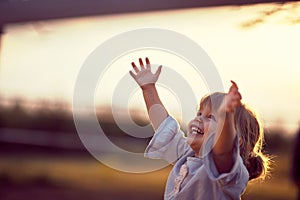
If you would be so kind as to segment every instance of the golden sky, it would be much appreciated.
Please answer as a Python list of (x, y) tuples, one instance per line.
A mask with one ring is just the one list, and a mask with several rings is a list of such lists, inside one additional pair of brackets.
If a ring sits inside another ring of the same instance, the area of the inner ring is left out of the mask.
[[(244, 101), (254, 108), (261, 117), (267, 127), (278, 126), (279, 121), (292, 132), (296, 129), (300, 120), (300, 81), (299, 77), (300, 67), (299, 55), (300, 49), (300, 3), (289, 3), (284, 5), (276, 4), (267, 4), (250, 6), (232, 7), (204, 8), (140, 13), (46, 21), (9, 25), (5, 27), (1, 42), (0, 79), (0, 93), (2, 97), (22, 96), (29, 100), (46, 98), (53, 100), (63, 100), (71, 103), (75, 81), (82, 64), (94, 49), (108, 39), (123, 32), (141, 28), (158, 28), (172, 30), (184, 35), (198, 43), (207, 53), (215, 64), (221, 77), (225, 89), (230, 88), (230, 80), (235, 80), (238, 84), (243, 97)], [(187, 63), (175, 55), (165, 52), (153, 49), (132, 52), (114, 61), (102, 78), (102, 83), (95, 95), (97, 104), (101, 105), (109, 102), (114, 88), (120, 78), (128, 73), (131, 61), (136, 61), (140, 57), (149, 56), (153, 63), (171, 66), (186, 79), (191, 86), (198, 101), (208, 91), (203, 80), (192, 71)], [(169, 110), (176, 115), (180, 115), (180, 100), (169, 90), (160, 88), (162, 98)], [(144, 108), (143, 102), (140, 91), (131, 91), (132, 95), (129, 104), (130, 108)], [(160, 76), (168, 76), (163, 72)], [(191, 117), (195, 113), (188, 113)], [(182, 119), (186, 121), (191, 119)]]

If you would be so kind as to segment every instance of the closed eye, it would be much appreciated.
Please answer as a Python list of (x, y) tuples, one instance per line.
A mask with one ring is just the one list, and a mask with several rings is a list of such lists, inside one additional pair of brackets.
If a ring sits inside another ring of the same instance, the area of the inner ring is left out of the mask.
[(213, 117), (215, 116), (211, 114), (207, 116), (207, 118), (212, 120), (216, 121), (215, 117)]

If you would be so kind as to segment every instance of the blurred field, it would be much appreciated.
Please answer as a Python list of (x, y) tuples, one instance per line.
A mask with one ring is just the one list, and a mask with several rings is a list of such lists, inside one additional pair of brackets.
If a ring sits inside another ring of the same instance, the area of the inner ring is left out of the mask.
[(21, 157), (23, 156), (5, 157), (2, 156), (0, 160), (0, 199), (80, 199), (161, 199), (169, 169), (164, 169), (153, 173), (139, 174), (132, 174), (120, 172), (109, 168), (101, 164), (92, 158), (85, 157), (79, 158), (70, 158), (64, 157), (60, 158), (50, 157)]
[(262, 180), (258, 181), (254, 181), (249, 184), (245, 193), (244, 194), (243, 199), (248, 200), (255, 199), (290, 200), (296, 199), (296, 188), (291, 181), (290, 176), (290, 154), (281, 154), (276, 156), (278, 157), (273, 158), (272, 170), (268, 177), (263, 182)]
[[(24, 157), (20, 155), (16, 155), (7, 157), (2, 155), (0, 159), (0, 199), (6, 200), (39, 199), (100, 199), (163, 199), (163, 193), (168, 174), (171, 168), (169, 167), (155, 172), (142, 174), (132, 174), (120, 172), (109, 168), (103, 165), (91, 157), (56, 157), (50, 156), (46, 157), (28, 156)], [(274, 159), (274, 168), (271, 175), (267, 180), (258, 182), (258, 181), (250, 183), (243, 197), (244, 200), (253, 199), (280, 200), (295, 199), (296, 192), (295, 188), (289, 179), (289, 156), (279, 156)]]
[[(91, 156), (82, 144), (77, 134), (71, 113), (63, 104), (29, 104), (34, 107), (28, 108), (18, 100), (9, 106), (0, 106), (1, 111), (0, 120), (0, 200), (73, 200), (82, 199), (97, 200), (101, 199), (106, 200), (131, 199), (156, 200), (162, 199), (167, 178), (171, 168), (170, 166), (155, 172), (139, 174), (126, 173), (114, 170), (105, 166)], [(265, 181), (250, 182), (242, 198), (246, 200), (293, 200), (296, 196), (296, 187), (291, 183), (289, 174), (291, 161), (291, 155), (294, 137), (289, 137), (282, 128), (266, 131), (266, 141), (265, 150), (274, 157), (271, 174)], [(107, 137), (118, 146), (131, 152), (142, 152), (150, 139), (141, 140), (129, 136), (120, 130), (112, 120), (110, 115), (106, 113), (103, 121), (103, 115), (99, 115), (99, 122)], [(133, 163), (125, 157), (121, 157), (123, 165)], [(110, 152), (108, 159), (116, 159), (115, 154)], [(103, 144), (99, 141), (100, 147), (104, 148)]]

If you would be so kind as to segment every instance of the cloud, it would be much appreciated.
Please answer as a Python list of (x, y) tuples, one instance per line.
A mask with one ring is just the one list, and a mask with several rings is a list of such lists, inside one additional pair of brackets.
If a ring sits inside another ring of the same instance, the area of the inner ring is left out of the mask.
[[(269, 20), (275, 19), (276, 15), (284, 24), (294, 25), (300, 23), (300, 16), (299, 12), (300, 8), (300, 3), (298, 2), (294, 2), (292, 3), (279, 3), (275, 4), (274, 3), (272, 7), (266, 7), (264, 11), (259, 12), (257, 16), (247, 21), (241, 23), (240, 26), (243, 29), (247, 29), (252, 28), (261, 24), (265, 23)], [(276, 21), (278, 24), (278, 19)]]

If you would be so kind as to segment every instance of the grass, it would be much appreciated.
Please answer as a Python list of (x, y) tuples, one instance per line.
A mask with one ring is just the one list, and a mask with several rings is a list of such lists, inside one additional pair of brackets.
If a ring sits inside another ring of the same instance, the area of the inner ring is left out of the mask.
[[(42, 157), (28, 156), (24, 157), (15, 155), (9, 157), (1, 156), (0, 161), (0, 181), (1, 185), (0, 194), (5, 194), (3, 200), (8, 199), (24, 199), (24, 192), (34, 188), (44, 186), (42, 190), (37, 190), (42, 193), (48, 188), (52, 189), (51, 195), (54, 195), (53, 188), (61, 188), (56, 190), (57, 194), (56, 199), (69, 199), (64, 196), (69, 193), (70, 199), (76, 199), (75, 196), (85, 196), (94, 194), (95, 199), (120, 199), (121, 196), (124, 199), (130, 198), (133, 199), (162, 199), (165, 185), (171, 166), (161, 170), (149, 173), (139, 174), (134, 174), (119, 172), (103, 165), (93, 158), (79, 157)], [(289, 179), (290, 157), (286, 155), (284, 156), (279, 156), (275, 158), (271, 176), (264, 181), (260, 181), (250, 182), (243, 196), (244, 200), (255, 199), (267, 199), (278, 200), (295, 199), (296, 189)], [(10, 196), (9, 191), (17, 191), (23, 197)], [(87, 199), (94, 199), (90, 197)]]
[[(132, 174), (120, 172), (112, 169), (101, 164), (92, 158), (57, 158), (49, 157), (45, 158), (37, 157), (27, 157), (25, 158), (17, 156), (15, 157), (0, 157), (0, 183), (8, 185), (15, 188), (16, 191), (20, 187), (36, 186), (41, 184), (50, 188), (61, 188), (65, 190), (74, 190), (82, 196), (82, 195), (94, 193), (95, 199), (99, 199), (99, 196), (106, 196), (102, 199), (119, 199), (120, 194), (124, 197), (134, 199), (141, 198), (140, 196), (144, 194), (148, 195), (150, 200), (151, 195), (155, 199), (162, 199), (163, 192), (165, 183), (170, 169), (166, 168), (155, 172), (142, 174)], [(0, 190), (0, 197), (3, 190), (3, 186)], [(15, 198), (18, 199), (25, 199), (23, 198)], [(6, 199), (11, 199), (10, 197)]]
[(265, 180), (261, 180), (255, 181), (249, 183), (246, 191), (243, 197), (244, 200), (257, 199), (261, 199), (284, 200), (291, 200), (296, 199), (296, 195), (297, 191), (296, 188), (290, 179), (290, 164), (291, 162), (289, 154), (278, 155), (274, 157), (272, 162), (270, 174), (268, 176)]

